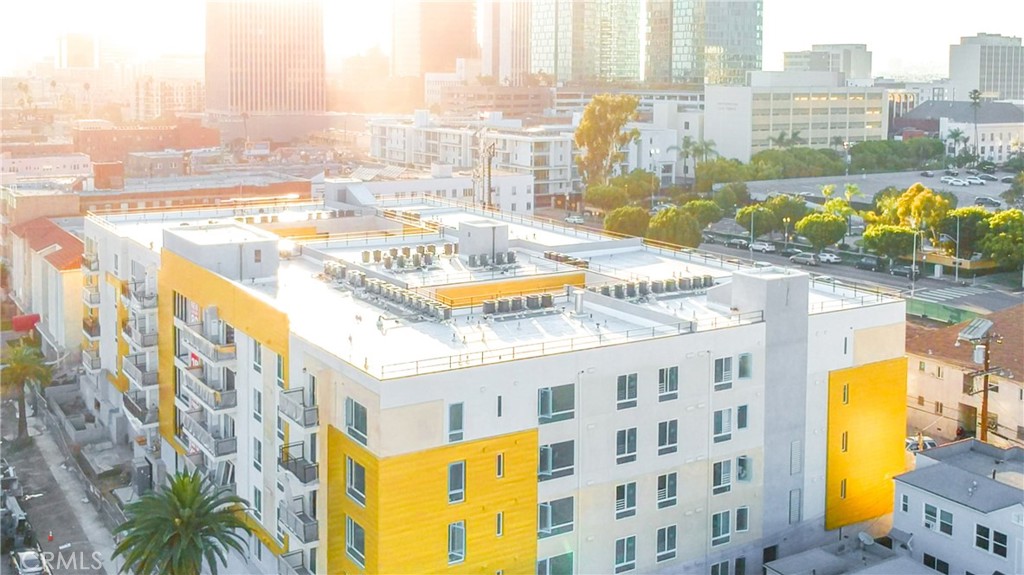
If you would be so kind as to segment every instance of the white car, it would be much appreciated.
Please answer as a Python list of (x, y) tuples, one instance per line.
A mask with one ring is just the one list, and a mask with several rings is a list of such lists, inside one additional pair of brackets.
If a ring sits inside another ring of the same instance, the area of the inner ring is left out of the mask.
[(924, 436), (919, 439), (917, 436), (907, 436), (905, 442), (905, 447), (907, 451), (916, 452), (921, 450), (922, 445), (925, 450), (937, 447), (936, 441), (932, 438), (928, 436)]
[(961, 179), (953, 178), (948, 183), (953, 186), (960, 187), (966, 187), (970, 185), (966, 180)]
[(952, 180), (957, 179), (954, 177), (949, 175), (945, 175), (940, 178), (940, 182), (949, 184)]
[(762, 241), (755, 241), (748, 247), (753, 251), (757, 251), (763, 253), (774, 253), (776, 250), (774, 244)]
[(828, 252), (820, 252), (818, 255), (818, 259), (824, 263), (832, 263), (837, 264), (842, 262), (841, 257), (835, 254)]
[(980, 177), (974, 176), (969, 176), (963, 179), (971, 185), (984, 185), (986, 184), (985, 180), (981, 179)]
[(571, 224), (584, 224), (585, 222), (584, 217), (577, 215), (570, 215), (565, 217), (565, 222)]

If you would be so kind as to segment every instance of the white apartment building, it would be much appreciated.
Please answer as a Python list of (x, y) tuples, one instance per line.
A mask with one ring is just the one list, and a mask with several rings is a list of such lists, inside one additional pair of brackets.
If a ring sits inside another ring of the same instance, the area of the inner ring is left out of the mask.
[(50, 177), (64, 177), (73, 176), (86, 177), (92, 174), (92, 163), (90, 157), (85, 154), (77, 153), (49, 156), (13, 157), (9, 152), (0, 155), (0, 170), (5, 182), (17, 181), (19, 179)]
[(843, 85), (840, 74), (829, 72), (751, 72), (749, 85), (744, 87), (708, 86), (705, 93), (705, 138), (716, 141), (719, 156), (747, 162), (755, 153), (772, 148), (772, 139), (785, 132), (788, 137), (797, 131), (807, 146), (814, 148), (832, 148), (835, 137), (850, 143), (874, 140), (885, 140), (888, 136), (888, 98), (886, 89)]
[(912, 558), (937, 572), (946, 574), (973, 573), (1021, 573), (1024, 569), (1024, 451), (1020, 446), (1004, 449), (972, 439), (968, 439), (917, 453), (915, 470), (896, 477), (896, 498), (891, 537), (909, 551)]
[[(232, 556), (228, 572), (304, 573), (441, 571), (455, 564), (470, 570), (544, 573), (750, 571), (769, 560), (825, 543), (835, 530), (891, 511), (892, 484), (882, 479), (903, 470), (904, 303), (898, 298), (843, 283), (816, 281), (798, 269), (749, 268), (694, 252), (674, 252), (572, 228), (416, 196), (348, 225), (346, 218), (310, 216), (306, 225), (335, 225), (330, 236), (287, 244), (256, 220), (229, 210), (90, 217), (86, 249), (102, 274), (100, 329), (118, 332), (117, 353), (140, 353), (137, 340), (152, 324), (132, 311), (134, 282), (156, 275), (159, 458), (165, 471), (199, 468), (249, 501), (247, 516), (257, 532), (246, 558)], [(102, 367), (113, 369), (115, 352), (101, 348)], [(332, 202), (307, 213), (342, 207)]]

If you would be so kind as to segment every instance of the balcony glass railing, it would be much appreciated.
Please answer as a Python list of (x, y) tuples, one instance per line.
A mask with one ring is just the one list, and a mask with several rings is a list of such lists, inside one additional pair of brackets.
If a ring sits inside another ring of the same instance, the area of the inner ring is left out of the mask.
[(91, 307), (99, 306), (100, 301), (100, 292), (98, 286), (90, 285), (85, 285), (82, 289), (82, 296), (85, 303)]
[(180, 380), (188, 391), (208, 407), (213, 410), (220, 410), (234, 408), (237, 404), (237, 390), (224, 390), (219, 381), (211, 380), (205, 375), (202, 367), (188, 366), (183, 357), (178, 357), (177, 366), (183, 373), (184, 377)]
[(98, 339), (101, 334), (99, 323), (95, 321), (91, 321), (83, 320), (83, 333), (90, 339)]
[(157, 374), (156, 367), (148, 365), (144, 354), (133, 354), (125, 357), (122, 363), (122, 372), (139, 387), (147, 387), (157, 384)]
[(100, 367), (101, 363), (98, 350), (82, 349), (82, 363), (85, 368), (90, 371), (95, 371), (101, 368)]
[(126, 323), (123, 332), (126, 339), (132, 342), (138, 347), (144, 348), (147, 347), (152, 347), (157, 345), (157, 332), (145, 332), (129, 323)]
[(127, 412), (140, 422), (144, 426), (158, 423), (158, 410), (154, 407), (148, 406), (145, 394), (131, 391), (122, 395), (123, 404)]
[(283, 575), (312, 575), (312, 573), (306, 566), (304, 562), (304, 553), (301, 549), (280, 555), (278, 563), (279, 567), (278, 571)]
[(155, 309), (157, 305), (157, 297), (155, 293), (149, 292), (143, 288), (137, 288), (129, 292), (129, 303), (131, 307), (137, 310), (146, 310)]
[(303, 510), (295, 511), (284, 502), (281, 502), (280, 506), (281, 512), (281, 520), (289, 531), (293, 533), (300, 542), (305, 543), (311, 543), (318, 541), (318, 521), (310, 516)]
[(188, 324), (177, 319), (176, 323), (179, 328), (179, 332), (185, 344), (193, 349), (200, 355), (210, 362), (218, 362), (232, 360), (236, 358), (236, 344), (232, 343), (224, 343), (219, 336), (216, 337), (202, 333), (202, 324), (198, 323)]
[(278, 405), (280, 413), (299, 426), (306, 428), (314, 427), (318, 425), (318, 409), (316, 405), (306, 405), (304, 398), (304, 390), (300, 388), (296, 389), (281, 391)]
[(207, 426), (196, 418), (197, 413), (185, 411), (181, 421), (185, 432), (193, 438), (209, 453), (214, 457), (218, 457), (232, 454), (237, 451), (237, 440), (236, 436), (224, 437), (219, 433), (215, 433), (209, 430)]
[(99, 265), (98, 262), (98, 256), (96, 253), (86, 252), (82, 256), (82, 266), (83, 270), (90, 272), (98, 272)]
[(318, 480), (318, 465), (305, 457), (304, 441), (290, 444), (281, 447), (278, 460), (279, 466), (293, 475), (303, 484), (308, 484)]

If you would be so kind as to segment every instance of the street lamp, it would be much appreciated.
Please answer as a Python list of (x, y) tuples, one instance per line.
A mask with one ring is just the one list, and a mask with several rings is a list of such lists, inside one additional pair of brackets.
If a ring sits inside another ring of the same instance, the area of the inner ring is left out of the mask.
[[(657, 178), (657, 188), (660, 192), (661, 181), (660, 174), (656, 169), (656, 163), (655, 156), (661, 153), (658, 148), (651, 148), (649, 152), (650, 156), (650, 163), (651, 171)], [(655, 188), (652, 188), (651, 199), (651, 209), (653, 210), (655, 206)]]
[(914, 297), (916, 282), (916, 274), (917, 260), (916, 256), (918, 231), (917, 224), (914, 218), (909, 218), (909, 222), (913, 231), (913, 239), (912, 262), (910, 268), (909, 274), (911, 281), (911, 298)]
[(783, 218), (783, 221), (785, 228), (784, 249), (788, 247), (788, 227), (791, 221), (790, 217), (787, 216)]
[(957, 283), (959, 283), (959, 271), (960, 263), (959, 252), (960, 230), (960, 216), (956, 214), (956, 235), (954, 257), (955, 281)]
[(843, 144), (845, 155), (845, 174), (848, 179), (849, 173), (850, 160), (849, 147), (849, 142), (844, 140)]
[(958, 348), (961, 342), (967, 342), (974, 345), (973, 361), (982, 365), (982, 370), (965, 374), (965, 378), (970, 378), (972, 382), (971, 389), (973, 395), (973, 379), (979, 376), (983, 376), (981, 416), (981, 441), (986, 443), (988, 434), (988, 411), (989, 378), (991, 374), (1005, 372), (1000, 368), (992, 368), (991, 363), (991, 346), (993, 339), (997, 343), (1002, 343), (1002, 337), (998, 334), (991, 332), (994, 325), (991, 320), (977, 318), (959, 332), (955, 344)]

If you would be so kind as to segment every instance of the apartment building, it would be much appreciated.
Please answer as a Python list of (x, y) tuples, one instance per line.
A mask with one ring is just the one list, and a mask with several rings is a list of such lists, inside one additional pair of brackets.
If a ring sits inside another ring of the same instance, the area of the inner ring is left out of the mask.
[(954, 95), (951, 99), (967, 101), (971, 90), (979, 90), (985, 100), (1024, 100), (1024, 48), (1020, 37), (981, 33), (970, 37), (961, 37), (960, 43), (951, 45), (949, 53), (949, 82), (953, 85)]
[(917, 453), (915, 470), (895, 477), (896, 497), (891, 537), (908, 551), (913, 560), (939, 573), (1021, 573), (1024, 567), (1024, 450), (1020, 447), (1000, 448), (971, 438)]
[(74, 153), (62, 155), (57, 155), (26, 157), (15, 157), (5, 151), (0, 157), (0, 171), (5, 181), (16, 181), (20, 179), (27, 179), (45, 177), (88, 176), (92, 171), (92, 163), (90, 158), (87, 154)]
[[(305, 225), (333, 226), (331, 235), (294, 244), (260, 224), (268, 214), (241, 216), (235, 210), (90, 216), (86, 259), (103, 269), (99, 329), (117, 336), (100, 340), (104, 378), (113, 389), (130, 389), (123, 356), (145, 352), (147, 374), (155, 352), (157, 401), (160, 450), (154, 472), (199, 469), (248, 500), (247, 519), (257, 532), (246, 557), (232, 556), (228, 571), (276, 573), (459, 571), (567, 573), (708, 571), (753, 572), (763, 562), (824, 543), (833, 530), (891, 512), (893, 475), (903, 470), (904, 303), (898, 298), (780, 268), (747, 268), (696, 252), (663, 250), (643, 243), (423, 198), (413, 198), (359, 219), (360, 232), (345, 235), (346, 219), (320, 216), (328, 206), (308, 206)], [(132, 312), (133, 296), (147, 306), (153, 286), (156, 306)], [(154, 325), (156, 348), (139, 348)], [(364, 231), (374, 221), (381, 232)]]
[[(928, 329), (917, 326), (909, 329), (907, 342), (908, 368), (907, 404), (908, 424), (937, 439), (949, 440), (958, 439), (957, 430), (962, 431), (961, 436), (972, 437), (980, 435), (981, 413), (985, 377), (977, 375), (985, 368), (974, 360), (974, 346), (957, 342), (959, 332), (966, 326), (965, 322), (939, 329)], [(993, 333), (998, 335), (991, 350), (990, 363), (995, 372), (988, 376), (988, 440), (998, 445), (1024, 447), (1024, 392), (1020, 381), (1024, 367), (1024, 303), (989, 314), (986, 318), (994, 322)]]

